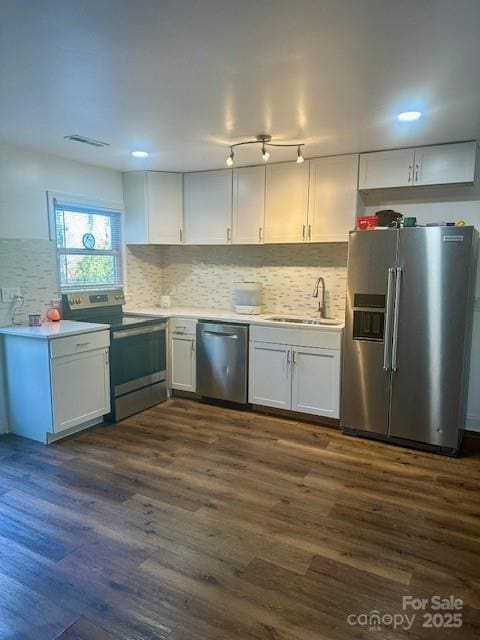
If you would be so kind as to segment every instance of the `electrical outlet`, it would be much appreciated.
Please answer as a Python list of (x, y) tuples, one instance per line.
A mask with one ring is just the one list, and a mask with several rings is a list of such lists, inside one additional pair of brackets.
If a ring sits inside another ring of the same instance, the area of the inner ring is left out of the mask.
[(21, 289), (18, 287), (10, 288), (6, 287), (2, 287), (1, 292), (1, 298), (3, 303), (9, 303), (13, 301), (18, 297), (21, 297)]

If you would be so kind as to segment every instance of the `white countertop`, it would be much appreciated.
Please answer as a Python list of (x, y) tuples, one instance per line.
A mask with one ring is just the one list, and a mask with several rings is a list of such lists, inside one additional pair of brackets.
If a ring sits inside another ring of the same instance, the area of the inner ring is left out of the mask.
[(173, 306), (169, 308), (151, 307), (135, 307), (134, 306), (124, 308), (124, 312), (128, 314), (150, 317), (173, 318), (189, 318), (232, 322), (248, 324), (263, 325), (288, 328), (299, 328), (317, 331), (343, 332), (344, 327), (344, 323), (337, 325), (306, 325), (300, 324), (275, 322), (266, 319), (276, 315), (290, 317), (303, 317), (296, 314), (276, 313), (270, 313), (258, 315), (253, 315), (239, 314), (231, 310), (193, 307), (177, 307)]
[(34, 338), (41, 339), (52, 339), (110, 329), (109, 325), (96, 323), (62, 320), (58, 322), (46, 322), (39, 326), (34, 327), (24, 326), (12, 326), (0, 327), (0, 334), (13, 336)]

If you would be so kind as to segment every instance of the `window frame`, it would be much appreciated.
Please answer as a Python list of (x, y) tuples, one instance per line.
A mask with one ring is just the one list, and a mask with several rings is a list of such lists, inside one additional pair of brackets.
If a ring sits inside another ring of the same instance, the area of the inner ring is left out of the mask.
[[(82, 196), (52, 192), (47, 192), (49, 228), (49, 239), (54, 242), (56, 259), (56, 272), (59, 294), (75, 291), (83, 291), (121, 288), (125, 286), (126, 278), (126, 269), (124, 235), (124, 227), (123, 204), (89, 199)], [(57, 240), (56, 210), (58, 206), (71, 205), (73, 212), (76, 207), (80, 210), (91, 209), (93, 213), (97, 212), (109, 217), (118, 216), (118, 233), (119, 245), (118, 249), (84, 249), (78, 248), (66, 249), (58, 246)], [(117, 278), (115, 283), (71, 285), (63, 285), (61, 281), (61, 259), (63, 255), (97, 256), (102, 255), (115, 256), (117, 267)]]

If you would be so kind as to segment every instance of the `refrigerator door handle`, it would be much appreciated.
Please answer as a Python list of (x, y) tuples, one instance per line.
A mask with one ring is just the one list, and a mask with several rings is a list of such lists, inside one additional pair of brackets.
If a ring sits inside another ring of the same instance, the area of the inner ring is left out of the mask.
[(393, 329), (392, 352), (392, 371), (395, 372), (397, 371), (397, 364), (398, 342), (399, 321), (400, 307), (400, 294), (402, 271), (402, 267), (397, 267), (396, 270), (395, 293), (395, 303), (394, 318)]
[(386, 303), (385, 324), (384, 347), (383, 369), (388, 372), (391, 367), (391, 354), (392, 332), (392, 316), (393, 310), (394, 290), (393, 283), (395, 268), (388, 268), (387, 290)]

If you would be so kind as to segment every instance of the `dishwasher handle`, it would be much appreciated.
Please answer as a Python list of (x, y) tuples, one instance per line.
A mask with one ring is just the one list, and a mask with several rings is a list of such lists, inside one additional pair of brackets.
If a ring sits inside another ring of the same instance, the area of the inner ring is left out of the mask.
[(220, 337), (232, 339), (238, 339), (239, 335), (237, 334), (227, 333), (225, 332), (215, 331), (206, 330), (202, 332), (202, 335), (209, 336)]

